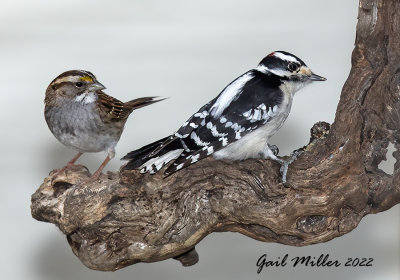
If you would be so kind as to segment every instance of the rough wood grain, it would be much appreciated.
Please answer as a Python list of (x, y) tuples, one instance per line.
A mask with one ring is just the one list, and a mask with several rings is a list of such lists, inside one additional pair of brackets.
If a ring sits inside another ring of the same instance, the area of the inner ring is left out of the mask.
[[(56, 178), (50, 174), (32, 197), (31, 213), (35, 219), (56, 224), (66, 236), (73, 251), (87, 267), (99, 270), (114, 270), (139, 262), (154, 262), (174, 257), (185, 265), (194, 265), (199, 258), (194, 248), (207, 234), (217, 231), (235, 231), (264, 242), (276, 242), (296, 246), (324, 242), (347, 233), (356, 227), (364, 215), (383, 211), (400, 202), (400, 0), (361, 0), (355, 48), (352, 57), (352, 70), (342, 92), (334, 123), (331, 128), (325, 122), (315, 125), (311, 143), (304, 148), (305, 152), (289, 167), (287, 187), (280, 183), (278, 165), (271, 160), (248, 160), (240, 162), (216, 161), (212, 159), (206, 159), (165, 179), (159, 175), (142, 175), (134, 171), (123, 171), (102, 175), (99, 182), (83, 183), (90, 175), (84, 166), (75, 166)], [(392, 176), (378, 169), (378, 164), (385, 158), (389, 141), (394, 144), (396, 162)]]

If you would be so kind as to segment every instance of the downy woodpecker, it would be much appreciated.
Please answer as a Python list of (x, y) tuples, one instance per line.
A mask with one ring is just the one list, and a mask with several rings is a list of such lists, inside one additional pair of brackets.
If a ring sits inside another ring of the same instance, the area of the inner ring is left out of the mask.
[(129, 160), (124, 169), (139, 169), (143, 173), (147, 172), (155, 173), (165, 166), (168, 162), (173, 161), (164, 172), (165, 177), (196, 162), (211, 155), (217, 159), (241, 160), (249, 158), (269, 158), (277, 161), (281, 164), (282, 180), (286, 183), (286, 174), (289, 162), (276, 157), (276, 151), (268, 144), (269, 138), (277, 132), (288, 116), (291, 108), (294, 93), (314, 81), (325, 81), (326, 79), (313, 73), (302, 60), (294, 55), (284, 51), (275, 51), (264, 58), (255, 69), (250, 70), (237, 78), (224, 88), (218, 96), (203, 106), (194, 114), (172, 135), (133, 151), (126, 155), (122, 160)]

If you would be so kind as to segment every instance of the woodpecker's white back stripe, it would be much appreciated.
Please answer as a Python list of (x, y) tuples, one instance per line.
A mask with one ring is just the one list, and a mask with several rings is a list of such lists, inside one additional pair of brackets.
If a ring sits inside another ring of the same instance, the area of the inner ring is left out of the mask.
[(238, 95), (240, 95), (242, 88), (248, 81), (254, 77), (254, 75), (249, 72), (246, 73), (239, 77), (226, 87), (219, 97), (213, 105), (210, 110), (211, 111), (211, 115), (216, 118), (219, 118), (223, 112), (231, 103)]

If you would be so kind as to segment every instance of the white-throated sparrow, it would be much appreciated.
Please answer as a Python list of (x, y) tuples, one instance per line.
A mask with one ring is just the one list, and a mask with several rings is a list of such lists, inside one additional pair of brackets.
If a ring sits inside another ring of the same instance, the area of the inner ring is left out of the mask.
[(106, 94), (102, 90), (106, 88), (97, 81), (95, 76), (91, 73), (87, 71), (77, 70), (72, 70), (63, 73), (54, 79), (47, 88), (45, 98), (45, 118), (49, 128), (53, 134), (61, 143), (78, 151), (78, 154), (63, 168), (59, 172), (73, 165), (78, 158), (85, 152), (96, 152), (105, 151), (109, 154), (91, 178), (97, 179), (106, 165), (115, 156), (115, 147), (120, 138), (128, 117), (134, 110), (154, 103), (163, 100), (152, 97), (143, 97), (125, 103)]

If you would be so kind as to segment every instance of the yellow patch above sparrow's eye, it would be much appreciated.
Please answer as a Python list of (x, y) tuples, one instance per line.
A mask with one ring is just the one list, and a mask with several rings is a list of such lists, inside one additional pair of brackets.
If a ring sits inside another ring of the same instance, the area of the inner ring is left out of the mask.
[(84, 76), (80, 78), (80, 80), (89, 82), (93, 82), (93, 79), (91, 77), (87, 76)]

